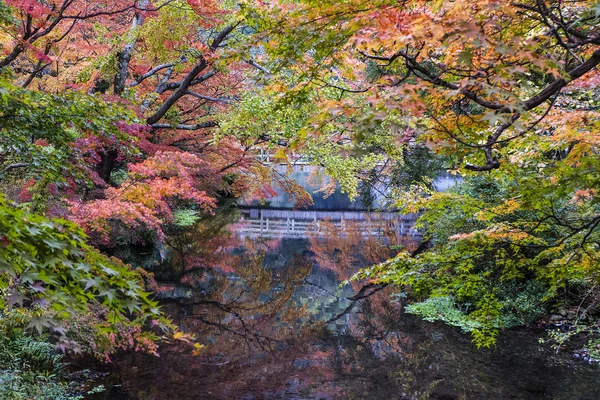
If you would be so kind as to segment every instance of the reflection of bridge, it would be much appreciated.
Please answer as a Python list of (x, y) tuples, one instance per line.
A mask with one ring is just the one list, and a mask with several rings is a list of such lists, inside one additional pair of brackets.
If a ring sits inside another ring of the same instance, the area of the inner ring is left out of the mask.
[(320, 222), (328, 221), (334, 224), (336, 228), (343, 232), (347, 229), (361, 229), (363, 236), (384, 236), (387, 231), (394, 230), (401, 236), (407, 235), (417, 239), (422, 239), (422, 233), (412, 228), (417, 218), (415, 214), (403, 215), (391, 212), (383, 212), (379, 213), (359, 211), (307, 211), (284, 209), (265, 209), (253, 208), (242, 210), (243, 216), (240, 224), (236, 231), (241, 237), (295, 238), (307, 238), (309, 230), (322, 235)]

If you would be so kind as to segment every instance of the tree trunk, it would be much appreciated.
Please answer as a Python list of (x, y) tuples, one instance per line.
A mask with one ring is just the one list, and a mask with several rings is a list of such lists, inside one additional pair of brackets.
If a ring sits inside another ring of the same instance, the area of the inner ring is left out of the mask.
[(107, 183), (109, 182), (111, 174), (116, 164), (116, 160), (118, 156), (118, 152), (115, 148), (115, 150), (110, 150), (100, 153), (101, 160), (99, 164), (97, 164), (96, 171), (101, 178)]
[[(117, 56), (117, 72), (114, 81), (114, 94), (122, 94), (126, 86), (126, 81), (128, 74), (129, 65), (132, 57), (132, 53), (135, 47), (136, 37), (136, 30), (143, 24), (144, 20), (143, 11), (137, 11), (134, 17), (129, 33), (129, 41), (124, 47), (123, 51), (119, 52)], [(149, 0), (143, 0), (139, 2), (139, 9), (144, 10), (149, 4)]]

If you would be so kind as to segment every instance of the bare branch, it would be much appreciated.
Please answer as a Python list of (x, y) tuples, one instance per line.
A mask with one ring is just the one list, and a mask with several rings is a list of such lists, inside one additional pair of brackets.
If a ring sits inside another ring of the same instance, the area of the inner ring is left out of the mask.
[(27, 163), (13, 163), (15, 164), (11, 164), (4, 168), (1, 173), (3, 175), (12, 170), (13, 169), (15, 169), (29, 166), (29, 164)]
[(148, 78), (154, 75), (158, 72), (164, 69), (172, 67), (176, 64), (174, 63), (167, 63), (159, 65), (158, 65), (139, 77), (133, 82), (128, 85), (128, 87), (134, 87), (138, 85), (143, 81)]
[(271, 75), (271, 71), (257, 63), (254, 60), (250, 59), (246, 59), (245, 62), (259, 70), (264, 73), (268, 75)]
[(189, 90), (185, 93), (200, 99), (214, 102), (218, 102), (228, 104), (232, 104), (233, 100), (227, 98), (223, 98), (219, 97), (220, 98), (203, 95), (200, 94), (190, 90)]
[(218, 123), (215, 121), (210, 121), (206, 122), (192, 125), (179, 124), (181, 125), (160, 124), (156, 123), (151, 125), (153, 129), (172, 129), (187, 130), (189, 131), (202, 129), (206, 128), (217, 127)]

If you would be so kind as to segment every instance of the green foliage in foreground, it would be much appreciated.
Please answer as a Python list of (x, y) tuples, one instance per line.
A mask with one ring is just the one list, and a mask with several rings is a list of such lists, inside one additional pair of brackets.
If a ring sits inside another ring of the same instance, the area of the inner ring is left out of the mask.
[(72, 400), (81, 399), (80, 395), (75, 395), (74, 387), (61, 379), (67, 365), (63, 360), (63, 356), (59, 354), (55, 346), (40, 337), (36, 338), (29, 336), (18, 326), (25, 314), (18, 312), (3, 313), (0, 319), (0, 398), (8, 400), (17, 400), (40, 399)]
[[(472, 177), (445, 193), (414, 191), (402, 197), (399, 202), (408, 210), (422, 213), (417, 225), (426, 233), (428, 249), (414, 257), (403, 251), (393, 259), (358, 274), (355, 278), (366, 278), (397, 285), (417, 301), (407, 309), (429, 320), (440, 320), (472, 333), (474, 341), (478, 346), (489, 346), (495, 343), (495, 337), (500, 329), (530, 324), (546, 314), (560, 302), (567, 307), (579, 305), (577, 319), (579, 323), (587, 318), (586, 313), (595, 307), (596, 288), (600, 274), (598, 251), (599, 232), (595, 228), (600, 220), (597, 200), (576, 193), (574, 189), (569, 193), (557, 192), (550, 182), (531, 180), (529, 171), (512, 176), (516, 181), (499, 177)], [(579, 185), (575, 171), (571, 170), (571, 185)]]
[[(93, 308), (100, 306), (107, 310), (103, 319), (95, 319), (96, 329), (101, 333), (116, 332), (117, 326), (134, 328), (140, 331), (152, 319), (164, 332), (171, 328), (170, 322), (160, 314), (157, 303), (149, 298), (150, 293), (146, 292), (144, 278), (141, 271), (132, 270), (129, 266), (114, 258), (108, 258), (85, 244), (86, 234), (73, 223), (63, 220), (46, 218), (20, 210), (0, 196), (0, 310), (9, 310), (19, 307), (32, 310), (33, 314), (27, 326), (41, 332), (49, 328), (59, 334), (64, 334), (63, 323), (77, 315), (93, 314)], [(156, 341), (157, 335), (144, 331), (139, 337)]]

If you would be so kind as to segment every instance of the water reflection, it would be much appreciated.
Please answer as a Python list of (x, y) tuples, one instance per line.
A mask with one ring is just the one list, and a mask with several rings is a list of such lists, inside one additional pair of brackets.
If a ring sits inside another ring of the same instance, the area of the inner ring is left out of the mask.
[(390, 258), (400, 246), (412, 249), (417, 245), (413, 237), (403, 234), (399, 226), (400, 220), (374, 219), (346, 222), (342, 225), (326, 220), (307, 224), (304, 238), (264, 238), (247, 233), (236, 209), (228, 209), (218, 215), (199, 222), (194, 229), (172, 233), (164, 262), (157, 262), (152, 268), (161, 288), (160, 296), (166, 310), (185, 331), (194, 332), (207, 347), (199, 356), (192, 356), (188, 349), (174, 345), (163, 347), (160, 358), (131, 353), (116, 363), (124, 389), (130, 399), (546, 399), (600, 399), (596, 368), (580, 365), (537, 344), (538, 334), (518, 331), (503, 335), (496, 350), (475, 350), (468, 337), (439, 324), (424, 323), (403, 313), (402, 304), (391, 302), (391, 288), (385, 288), (359, 302), (349, 300), (364, 283), (340, 284), (360, 268)]

